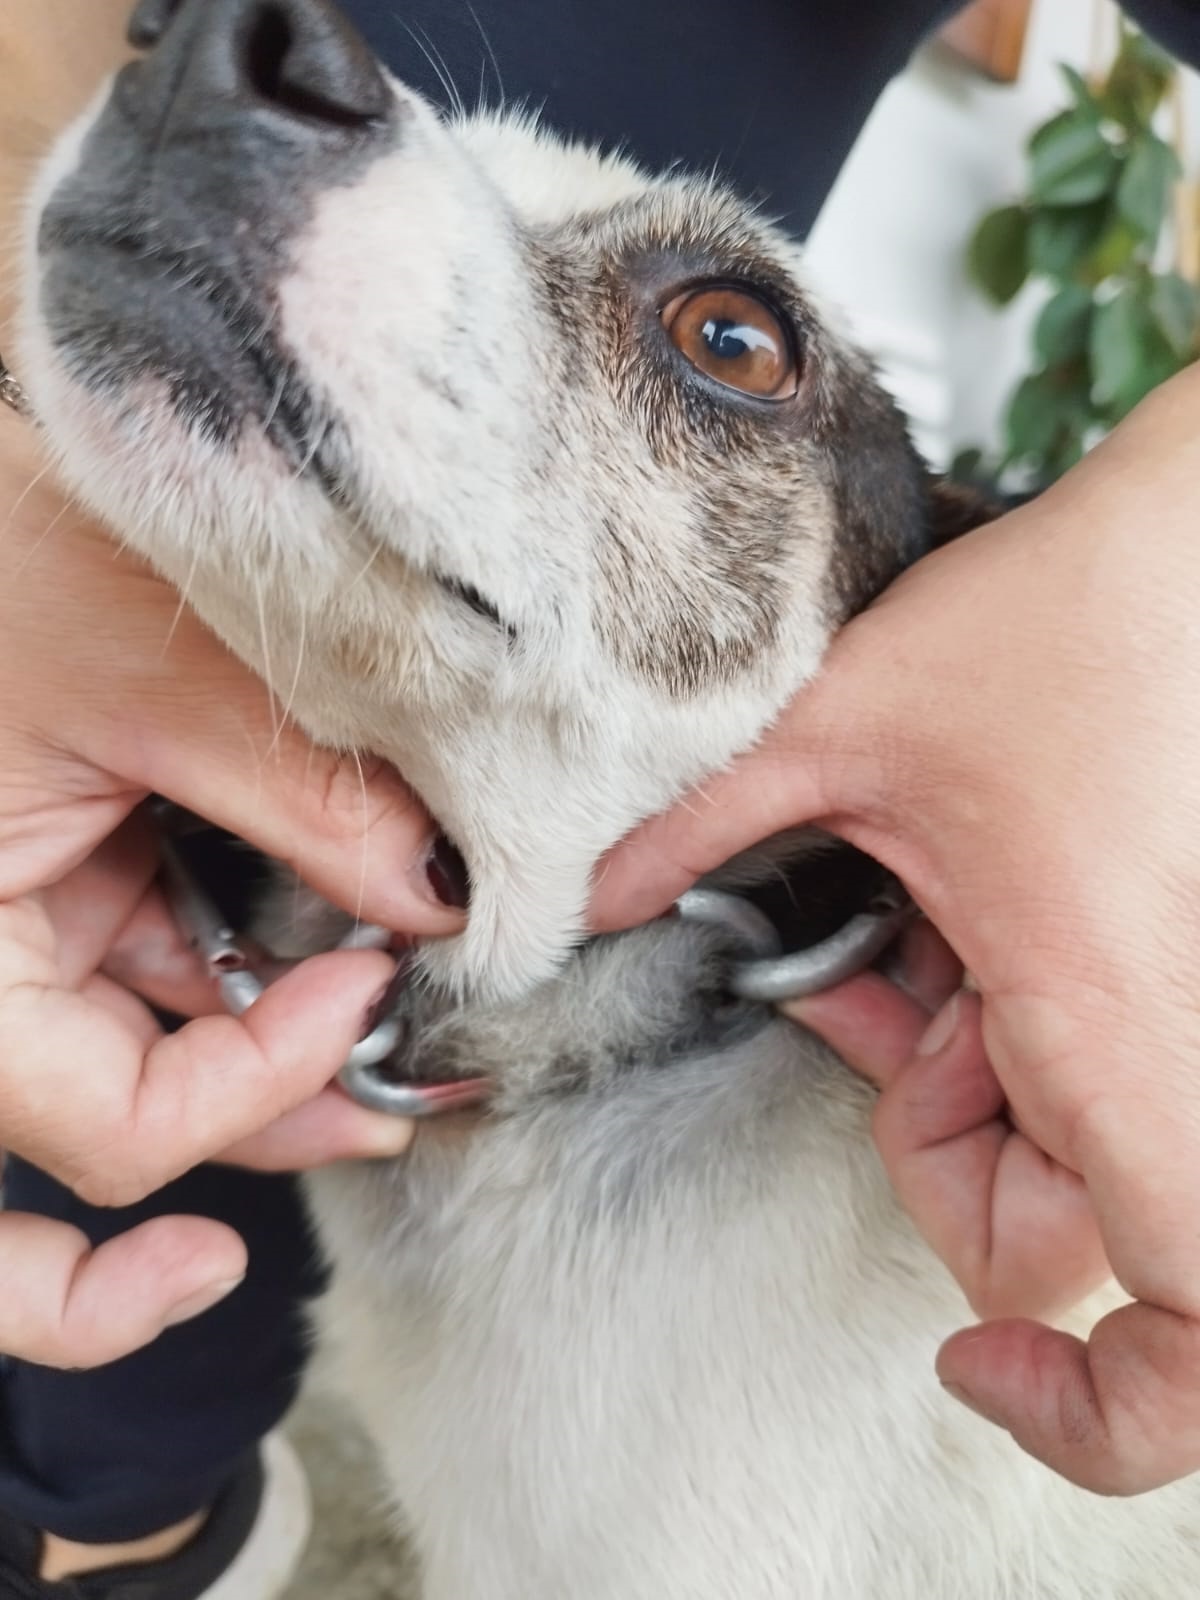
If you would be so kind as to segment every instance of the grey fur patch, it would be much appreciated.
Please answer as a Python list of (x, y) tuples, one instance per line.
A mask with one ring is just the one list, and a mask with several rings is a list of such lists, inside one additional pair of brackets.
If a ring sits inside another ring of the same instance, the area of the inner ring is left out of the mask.
[(510, 1112), (544, 1097), (607, 1093), (629, 1078), (670, 1070), (699, 1054), (719, 1053), (747, 1042), (772, 1020), (771, 1008), (733, 1001), (727, 992), (728, 965), (742, 953), (717, 930), (667, 919), (626, 934), (595, 939), (577, 951), (557, 978), (515, 1006), (460, 1001), (417, 983), (402, 994), (396, 1013), (402, 1037), (390, 1069), (402, 1079), (440, 1082), (488, 1075), (498, 1084), (497, 1108)]
[[(830, 613), (838, 621), (860, 608), (927, 546), (926, 469), (909, 441), (905, 422), (865, 364), (833, 343), (754, 212), (725, 197), (682, 182), (665, 184), (601, 217), (582, 216), (534, 249), (531, 260), (546, 305), (568, 347), (579, 351), (581, 372), (598, 375), (621, 416), (636, 427), (648, 451), (647, 469), (673, 477), (686, 512), (683, 582), (665, 585), (661, 544), (651, 521), (633, 523), (626, 506), (600, 510), (595, 561), (603, 582), (596, 608), (596, 629), (617, 661), (656, 686), (682, 698), (743, 676), (774, 642), (789, 606), (792, 576), (807, 547), (815, 561), (831, 538)], [(708, 282), (741, 286), (773, 306), (791, 333), (801, 372), (799, 392), (787, 401), (759, 401), (737, 393), (694, 371), (672, 346), (659, 320), (659, 309), (683, 288)], [(646, 609), (658, 609), (657, 625), (645, 627)]]

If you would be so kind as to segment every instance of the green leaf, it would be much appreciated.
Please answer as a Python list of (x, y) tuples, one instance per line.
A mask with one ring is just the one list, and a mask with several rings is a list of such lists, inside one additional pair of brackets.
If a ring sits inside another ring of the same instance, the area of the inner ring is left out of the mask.
[(1043, 371), (1026, 376), (1018, 385), (1009, 404), (1006, 421), (1007, 441), (1010, 460), (1043, 457), (1053, 446), (1061, 424), (1058, 394), (1050, 374)]
[(1069, 64), (1060, 62), (1058, 68), (1066, 83), (1079, 109), (1089, 112), (1097, 118), (1101, 113), (1100, 107), (1089, 85), (1079, 72)]
[(1123, 21), (1118, 59), (1123, 63), (1132, 64), (1136, 69), (1165, 87), (1173, 78), (1177, 69), (1175, 59), (1147, 34)]
[(1093, 309), (1092, 295), (1086, 287), (1076, 284), (1068, 284), (1047, 302), (1038, 318), (1034, 333), (1034, 345), (1039, 355), (1048, 366), (1072, 360), (1086, 352)]
[(1080, 266), (1080, 275), (1088, 284), (1097, 285), (1109, 278), (1125, 272), (1137, 257), (1143, 240), (1125, 222), (1117, 220), (1105, 233), (1094, 251)]
[(1097, 398), (1105, 405), (1112, 403), (1116, 396), (1135, 382), (1141, 361), (1145, 322), (1144, 308), (1132, 288), (1127, 288), (1096, 308), (1092, 324), (1090, 343), (1090, 358)]
[(1076, 109), (1053, 119), (1035, 133), (1030, 143), (1032, 195), (1042, 205), (1073, 206), (1095, 201), (1108, 193), (1116, 179), (1118, 164), (1116, 153), (1105, 137), (1100, 124), (1092, 114)]
[(1066, 279), (1097, 244), (1109, 220), (1110, 210), (1107, 200), (1100, 200), (1087, 206), (1059, 208), (1037, 208), (1031, 216), (1028, 233), (1028, 263), (1031, 271), (1057, 279)]
[(1148, 292), (1142, 284), (1131, 284), (1120, 291), (1113, 299), (1097, 307), (1093, 318), (1089, 348), (1096, 400), (1104, 407), (1109, 421), (1115, 423), (1155, 387), (1172, 375), (1183, 364), (1159, 328), (1150, 307)]
[(1077, 464), (1084, 454), (1084, 428), (1080, 421), (1064, 428), (1052, 451), (1048, 453), (1045, 462), (1046, 485), (1056, 480)]
[(1028, 272), (1027, 255), (1028, 217), (1020, 206), (1009, 206), (994, 211), (985, 216), (977, 227), (968, 247), (968, 269), (975, 283), (999, 306), (1011, 301), (1023, 284)]
[(948, 469), (947, 476), (956, 483), (972, 485), (985, 476), (985, 460), (983, 451), (979, 447), (971, 446), (962, 449), (956, 453)]
[(1182, 365), (1163, 341), (1144, 351), (1137, 371), (1129, 385), (1118, 394), (1104, 413), (1108, 427), (1116, 426), (1151, 392), (1179, 372)]
[(1175, 74), (1175, 65), (1170, 57), (1144, 35), (1128, 27), (1123, 27), (1121, 45), (1107, 82), (1097, 98), (1103, 114), (1116, 120), (1132, 132), (1143, 129), (1153, 116)]
[(1132, 229), (1148, 240), (1156, 240), (1168, 210), (1172, 186), (1181, 174), (1181, 165), (1174, 150), (1152, 132), (1144, 131), (1133, 138), (1116, 191), (1117, 211)]
[(1200, 337), (1200, 294), (1192, 283), (1175, 273), (1155, 276), (1152, 282), (1149, 304), (1152, 318), (1177, 357), (1186, 360), (1195, 355)]

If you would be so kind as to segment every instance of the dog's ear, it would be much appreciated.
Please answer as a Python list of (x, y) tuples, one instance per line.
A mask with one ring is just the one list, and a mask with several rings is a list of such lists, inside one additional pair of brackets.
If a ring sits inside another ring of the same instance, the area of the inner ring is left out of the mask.
[(970, 531), (1001, 516), (1002, 507), (977, 488), (946, 478), (931, 475), (929, 479), (927, 527), (930, 549), (935, 549)]

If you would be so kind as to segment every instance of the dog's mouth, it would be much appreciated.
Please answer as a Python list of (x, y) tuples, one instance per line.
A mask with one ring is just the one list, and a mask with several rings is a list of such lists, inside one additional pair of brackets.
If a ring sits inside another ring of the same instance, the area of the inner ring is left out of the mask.
[(488, 1076), (453, 1070), (437, 1077), (417, 1075), (410, 1060), (402, 1054), (361, 1070), (351, 1063), (340, 1074), (339, 1083), (355, 1102), (368, 1109), (394, 1116), (422, 1120), (452, 1113), (486, 1108), (496, 1092), (496, 1083)]
[(411, 940), (393, 938), (390, 948), (397, 959), (396, 972), (380, 1003), (375, 1027), (358, 1045), (338, 1077), (341, 1088), (365, 1108), (392, 1115), (420, 1119), (482, 1107), (490, 1101), (496, 1088), (491, 1078), (449, 1060), (439, 1063), (436, 1071), (421, 1071), (427, 1065), (412, 1047), (412, 1032), (404, 1003), (413, 980), (415, 947)]
[[(809, 991), (836, 982), (876, 960), (894, 940), (905, 915), (877, 918), (887, 938), (846, 950), (846, 935), (857, 920), (870, 920), (861, 908), (879, 900), (888, 875), (877, 862), (839, 843), (807, 855), (764, 888), (734, 892), (702, 887), (681, 898), (674, 910), (686, 920), (710, 924), (721, 931), (728, 964), (725, 980), (700, 984), (687, 1022), (659, 1042), (658, 1064), (666, 1064), (705, 1042), (711, 1046), (717, 1032), (727, 1037), (761, 1026), (778, 994), (767, 988), (791, 950), (802, 956)], [(339, 1076), (340, 1085), (355, 1101), (375, 1111), (417, 1119), (486, 1108), (500, 1087), (440, 1025), (454, 1022), (462, 1003), (423, 988), (418, 968), (418, 940), (357, 924), (338, 940), (338, 948), (387, 948), (396, 960), (393, 978)], [(166, 802), (155, 803), (164, 861), (164, 886), (182, 932), (203, 959), (228, 1006), (239, 1013), (296, 960), (282, 961), (231, 930), (249, 918), (256, 880), (234, 840)], [(444, 836), (435, 856), (457, 862), (450, 875), (467, 883), (466, 863)], [(767, 937), (766, 956), (747, 961), (764, 929)], [(215, 900), (205, 882), (214, 877), (224, 888)]]
[[(296, 958), (280, 959), (249, 935), (235, 930), (252, 924), (254, 903), (268, 880), (262, 859), (248, 854), (240, 841), (180, 808), (160, 799), (151, 802), (162, 854), (162, 885), (180, 932), (200, 958), (228, 1008), (239, 1015), (272, 983), (296, 966)], [(357, 923), (337, 941), (337, 949), (387, 949), (396, 962), (393, 976), (339, 1076), (343, 1088), (361, 1105), (400, 1116), (424, 1117), (484, 1104), (493, 1094), (492, 1080), (456, 1065), (453, 1058), (444, 1055), (430, 1072), (421, 1069), (431, 1064), (412, 1048), (414, 1007), (424, 1010), (432, 999), (417, 988), (415, 939)]]

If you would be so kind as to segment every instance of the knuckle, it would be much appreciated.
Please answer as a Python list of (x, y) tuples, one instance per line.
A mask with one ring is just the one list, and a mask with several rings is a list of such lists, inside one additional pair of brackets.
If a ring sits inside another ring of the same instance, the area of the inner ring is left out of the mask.
[(61, 1371), (78, 1371), (100, 1364), (94, 1354), (80, 1347), (77, 1341), (56, 1325), (38, 1331), (31, 1340), (32, 1346), (26, 1358), (41, 1366)]
[(36, 1340), (35, 1360), (40, 1364), (64, 1371), (82, 1371), (101, 1366), (113, 1357), (109, 1342), (72, 1326), (69, 1317), (62, 1313), (51, 1326), (43, 1330)]
[(54, 1324), (37, 1341), (36, 1360), (41, 1364), (65, 1371), (84, 1371), (97, 1368), (126, 1353), (125, 1347), (114, 1335), (113, 1328), (98, 1325), (96, 1318), (78, 1319), (72, 1315), (72, 1308), (68, 1305), (60, 1313)]
[(100, 1209), (117, 1209), (134, 1204), (145, 1198), (148, 1191), (124, 1174), (104, 1168), (86, 1171), (67, 1180), (74, 1195), (88, 1205)]
[(113, 1144), (103, 1151), (89, 1156), (84, 1164), (62, 1175), (63, 1180), (75, 1195), (87, 1205), (100, 1209), (113, 1210), (137, 1204), (147, 1198), (169, 1175), (149, 1171), (144, 1160), (139, 1161), (132, 1150), (122, 1141)]
[(54, 945), (53, 928), (45, 908), (36, 896), (31, 895), (5, 901), (0, 906), (0, 935), (4, 940), (41, 953), (52, 953)]
[(389, 764), (379, 758), (346, 758), (327, 753), (322, 757), (323, 767), (316, 775), (313, 787), (313, 819), (320, 832), (338, 844), (360, 841), (379, 828), (398, 818), (419, 816), (419, 809), (412, 793)]

